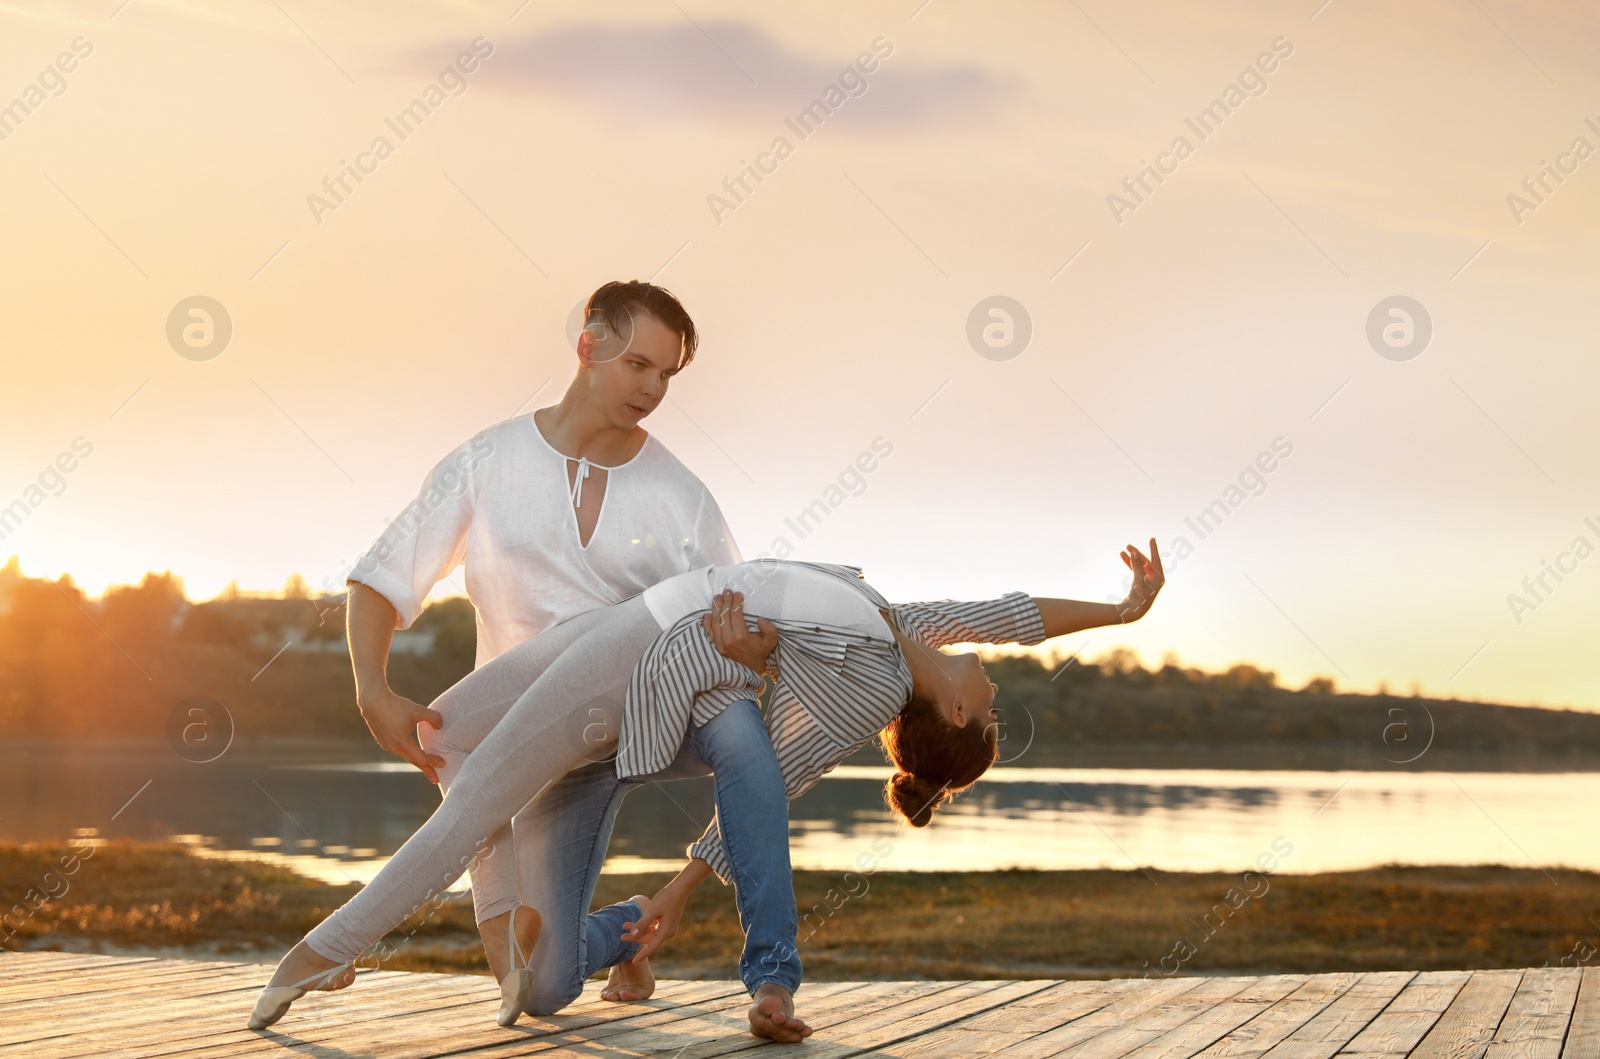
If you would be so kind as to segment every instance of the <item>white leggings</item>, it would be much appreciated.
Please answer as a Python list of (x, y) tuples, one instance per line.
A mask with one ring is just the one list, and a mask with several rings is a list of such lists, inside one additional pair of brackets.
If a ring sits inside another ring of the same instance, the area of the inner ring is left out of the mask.
[(575, 617), (508, 651), (466, 677), (432, 704), (444, 717), (442, 728), (421, 727), (424, 746), (448, 762), (438, 772), (445, 795), (441, 805), (366, 886), (307, 935), (306, 943), (324, 958), (349, 962), (443, 892), (471, 865), (476, 914), (479, 922), (515, 907), (520, 892), (511, 821), (518, 811), (572, 770), (608, 756), (615, 750), (627, 685), (638, 660), (662, 630), (638, 595), (622, 603)]

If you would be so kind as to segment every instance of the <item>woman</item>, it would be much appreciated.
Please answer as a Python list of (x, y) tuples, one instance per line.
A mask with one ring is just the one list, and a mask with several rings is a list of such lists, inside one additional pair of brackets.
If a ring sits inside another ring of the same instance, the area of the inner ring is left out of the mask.
[[(975, 655), (947, 655), (930, 648), (946, 642), (1033, 642), (1081, 629), (1137, 619), (1147, 610), (1163, 580), (1153, 539), (1151, 560), (1130, 547), (1122, 558), (1135, 572), (1134, 592), (1119, 606), (1009, 594), (995, 601), (890, 605), (850, 567), (769, 561), (708, 568), (673, 577), (610, 609), (580, 616), (580, 629), (560, 627), (528, 646), (553, 638), (543, 671), (462, 763), (444, 803), (366, 887), (287, 953), (250, 1017), (254, 1029), (273, 1023), (308, 988), (338, 988), (350, 981), (354, 959), (456, 877), (498, 827), (571, 770), (615, 745), (618, 776), (650, 775), (670, 765), (691, 721), (704, 728), (762, 684), (755, 671), (720, 654), (705, 621), (718, 591), (738, 587), (749, 601), (778, 673), (766, 724), (789, 798), (795, 797), (892, 721), (897, 729), (885, 743), (901, 770), (889, 784), (891, 802), (915, 822), (925, 823), (937, 802), (974, 781), (996, 758), (992, 686)], [(525, 950), (502, 983), (501, 1023), (509, 1025), (528, 1005), (534, 983)], [(719, 817), (697, 845), (708, 865), (726, 863), (719, 801)], [(617, 962), (631, 953), (618, 928), (616, 944), (599, 958)], [(961, 748), (954, 754), (932, 748), (937, 741)]]

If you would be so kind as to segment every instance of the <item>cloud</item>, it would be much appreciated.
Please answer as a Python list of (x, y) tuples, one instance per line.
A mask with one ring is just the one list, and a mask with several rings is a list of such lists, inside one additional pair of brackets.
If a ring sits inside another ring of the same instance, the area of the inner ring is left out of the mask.
[[(475, 80), (503, 87), (544, 93), (587, 103), (620, 118), (645, 122), (677, 119), (711, 121), (771, 120), (799, 112), (852, 64), (857, 54), (871, 49), (866, 38), (854, 50), (830, 59), (801, 54), (749, 23), (724, 21), (685, 22), (651, 27), (573, 25), (515, 40), (495, 41), (496, 50)], [(870, 88), (848, 106), (849, 122), (880, 128), (905, 128), (987, 116), (998, 102), (1017, 91), (1022, 81), (1015, 74), (1001, 79), (974, 65), (920, 65), (890, 36), (895, 49), (867, 78)], [(425, 61), (434, 62), (442, 48)]]

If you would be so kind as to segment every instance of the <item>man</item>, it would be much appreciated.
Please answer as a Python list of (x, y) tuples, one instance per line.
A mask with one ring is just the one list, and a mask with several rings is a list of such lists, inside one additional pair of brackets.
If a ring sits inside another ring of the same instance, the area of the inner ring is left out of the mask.
[[(429, 474), (415, 502), (400, 515), (350, 573), (347, 628), (359, 709), (379, 746), (406, 759), (437, 784), (443, 759), (425, 752), (418, 738), (418, 725), (442, 726), (442, 715), (392, 691), (385, 671), (394, 630), (411, 626), (433, 586), (463, 563), (466, 592), (476, 609), (477, 667), (571, 617), (619, 602), (675, 574), (707, 565), (740, 562), (741, 556), (715, 501), (700, 480), (639, 424), (664, 400), (670, 380), (692, 361), (699, 339), (692, 320), (672, 293), (647, 282), (605, 283), (587, 301), (575, 376), (558, 404), (490, 426), (446, 456)], [(597, 871), (624, 788), (607, 762), (572, 773), (556, 792), (567, 813), (599, 821), (590, 849), (566, 851)], [(476, 909), (487, 958), (501, 980), (511, 965), (510, 936), (527, 952), (537, 943), (539, 918), (526, 908), (512, 924), (513, 907)], [(617, 1000), (644, 999), (654, 984), (646, 964), (614, 964), (607, 994)], [(515, 872), (513, 824), (473, 866), (474, 892), (481, 873)], [(529, 832), (542, 825), (518, 815)]]

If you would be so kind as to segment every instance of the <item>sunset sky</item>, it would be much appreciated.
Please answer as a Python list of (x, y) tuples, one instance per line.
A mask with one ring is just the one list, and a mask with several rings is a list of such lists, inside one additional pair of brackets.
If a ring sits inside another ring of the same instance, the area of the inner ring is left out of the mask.
[[(712, 488), (749, 558), (786, 536), (798, 557), (856, 564), (892, 600), (993, 595), (1010, 589), (1098, 600), (1123, 591), (1122, 546), (1159, 539), (1170, 583), (1146, 620), (1061, 641), (1092, 656), (1116, 644), (1210, 669), (1250, 660), (1295, 686), (1323, 674), (1341, 685), (1600, 710), (1600, 454), (1595, 443), (1600, 253), (1600, 7), (1551, 2), (1175, 4), (898, 2), (890, 4), (548, 3), (1, 2), (0, 118), (0, 190), (8, 204), (0, 278), (0, 505), (25, 505), (0, 542), (30, 576), (70, 574), (91, 593), (169, 568), (201, 599), (236, 579), (248, 589), (337, 582), (448, 451), (486, 425), (556, 402), (574, 370), (568, 319), (595, 286), (612, 279), (654, 279), (680, 296), (703, 334), (699, 355), (646, 425)], [(180, 356), (167, 331), (173, 308), (196, 295), (221, 303), (233, 325), (227, 348), (208, 360)], [(804, 539), (788, 523), (881, 436), (893, 453)], [(1372, 344), (1368, 316), (1394, 295), (1424, 308), (1432, 334), (1421, 354)], [(1032, 332), (1020, 354), (968, 340), (973, 309), (995, 295), (1020, 303)], [(436, 105), (402, 137), (391, 122), (431, 89)], [(802, 139), (792, 122), (825, 95), (838, 105)], [(768, 170), (738, 202), (723, 186), (761, 158)], [(1189, 523), (1215, 502), (1228, 513), (1203, 536)]]

